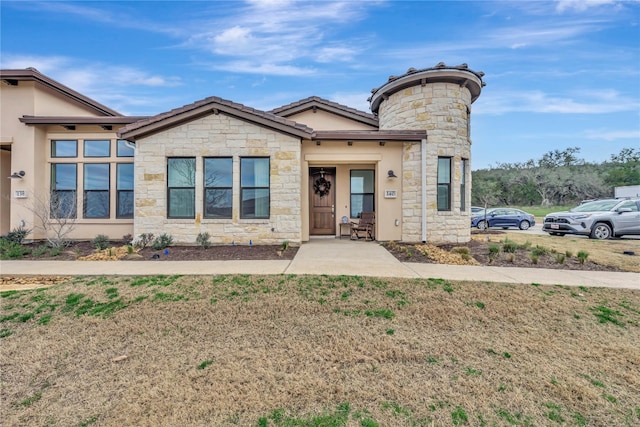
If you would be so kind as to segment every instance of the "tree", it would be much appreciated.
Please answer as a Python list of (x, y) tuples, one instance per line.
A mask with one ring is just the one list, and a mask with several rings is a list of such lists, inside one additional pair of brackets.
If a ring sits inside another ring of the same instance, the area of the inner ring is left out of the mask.
[(40, 229), (49, 245), (56, 248), (64, 247), (68, 241), (67, 236), (75, 229), (77, 218), (77, 201), (76, 192), (63, 192), (51, 191), (43, 197), (35, 196), (31, 205), (26, 205), (27, 209), (33, 213), (37, 220), (34, 229)]

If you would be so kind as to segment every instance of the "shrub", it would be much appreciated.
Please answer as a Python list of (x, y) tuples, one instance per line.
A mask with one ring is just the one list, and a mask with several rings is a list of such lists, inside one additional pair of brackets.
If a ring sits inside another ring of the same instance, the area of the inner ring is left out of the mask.
[(532, 250), (532, 254), (538, 256), (538, 257), (546, 255), (550, 252), (549, 251), (547, 248), (538, 245)]
[(210, 247), (211, 245), (210, 238), (210, 234), (207, 232), (201, 233), (203, 232), (199, 233), (196, 239), (196, 241), (201, 247), (205, 248), (205, 249)]
[(580, 264), (584, 264), (586, 261), (589, 255), (589, 253), (585, 251), (582, 250), (577, 253), (577, 254)]
[(91, 242), (93, 246), (96, 250), (102, 250), (106, 249), (109, 245), (109, 237), (103, 234), (98, 234)]
[(163, 233), (154, 240), (152, 245), (153, 249), (158, 250), (164, 249), (170, 246), (173, 242), (173, 238), (172, 236), (165, 233)]
[(561, 253), (557, 253), (556, 256), (556, 260), (558, 264), (564, 264), (566, 259), (566, 255)]
[(154, 240), (154, 234), (152, 233), (143, 233), (139, 235), (139, 237), (134, 242), (134, 246), (140, 249), (143, 249), (150, 245)]
[(22, 258), (25, 254), (29, 253), (29, 250), (18, 243), (8, 240), (5, 238), (0, 238), (0, 259), (17, 259)]
[(536, 254), (532, 252), (531, 255), (531, 260), (533, 264), (538, 264), (539, 259), (539, 255), (536, 255)]
[(566, 250), (565, 252), (566, 258), (571, 258), (573, 256), (573, 252), (570, 250)]
[(131, 234), (126, 234), (125, 236), (124, 234), (122, 238), (123, 244), (127, 245), (131, 245), (133, 241), (133, 238)]
[(505, 239), (503, 243), (503, 252), (508, 253), (515, 253), (518, 248), (518, 244), (516, 242), (509, 240)]
[(5, 236), (3, 238), (8, 241), (21, 245), (26, 237), (31, 231), (30, 229), (27, 229), (21, 226), (22, 227), (15, 228), (11, 231)]

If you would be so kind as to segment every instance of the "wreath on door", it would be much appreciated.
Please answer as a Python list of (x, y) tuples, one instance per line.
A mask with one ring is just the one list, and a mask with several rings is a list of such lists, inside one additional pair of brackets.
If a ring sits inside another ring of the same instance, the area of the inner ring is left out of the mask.
[(330, 190), (332, 184), (323, 177), (319, 177), (314, 183), (314, 192), (321, 198), (328, 194)]

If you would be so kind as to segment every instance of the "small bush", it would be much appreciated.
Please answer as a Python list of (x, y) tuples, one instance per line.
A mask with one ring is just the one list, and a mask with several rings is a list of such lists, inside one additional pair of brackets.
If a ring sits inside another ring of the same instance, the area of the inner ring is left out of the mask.
[(539, 259), (539, 255), (536, 254), (532, 252), (531, 255), (531, 260), (533, 264), (538, 264)]
[(492, 244), (488, 246), (489, 254), (491, 256), (495, 256), (499, 254), (501, 250), (500, 246), (499, 246), (495, 244)]
[(584, 264), (586, 262), (589, 255), (589, 253), (585, 251), (582, 250), (577, 253), (577, 254), (580, 264)]
[(32, 256), (37, 258), (42, 256), (47, 252), (48, 248), (46, 245), (40, 245), (35, 248), (32, 249)]
[(133, 241), (133, 238), (131, 234), (126, 234), (125, 236), (124, 234), (122, 238), (123, 244), (127, 245), (131, 245)]
[(547, 248), (538, 245), (532, 250), (532, 254), (537, 256), (538, 257), (546, 255), (550, 252), (549, 251)]
[(515, 253), (518, 248), (518, 244), (516, 242), (506, 239), (505, 239), (503, 243), (503, 249), (502, 247), (503, 252), (508, 253)]
[(556, 262), (559, 264), (564, 264), (566, 259), (566, 255), (561, 253), (557, 253), (556, 256)]
[(103, 234), (98, 234), (91, 242), (93, 247), (97, 250), (102, 250), (106, 249), (109, 245), (109, 237)]
[(22, 258), (25, 254), (29, 253), (29, 250), (18, 243), (11, 241), (7, 240), (4, 238), (0, 238), (0, 259), (18, 259)]
[(21, 245), (26, 237), (31, 231), (30, 229), (27, 229), (23, 227), (17, 227), (19, 228), (15, 228), (11, 231), (5, 236), (3, 238), (11, 242)]
[(154, 234), (152, 233), (143, 233), (138, 236), (140, 237), (133, 242), (134, 246), (140, 249), (143, 249), (149, 246), (154, 240)]
[(163, 233), (154, 240), (152, 246), (154, 250), (159, 250), (164, 249), (172, 245), (173, 241), (173, 237), (169, 234)]
[(211, 245), (210, 238), (210, 234), (207, 232), (201, 233), (203, 232), (199, 233), (196, 239), (196, 243), (202, 247), (206, 249), (210, 247)]
[(566, 250), (565, 253), (567, 259), (571, 258), (573, 256), (573, 252), (570, 250)]

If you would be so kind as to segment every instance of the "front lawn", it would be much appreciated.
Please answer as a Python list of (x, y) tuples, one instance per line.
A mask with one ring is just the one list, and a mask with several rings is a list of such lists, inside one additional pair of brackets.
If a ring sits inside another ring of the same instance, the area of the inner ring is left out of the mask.
[(600, 426), (634, 426), (640, 424), (640, 292), (628, 290), (451, 282), (439, 279), (384, 279), (342, 276), (227, 276), (80, 277), (47, 289), (2, 292), (0, 302), (0, 373), (2, 396), (0, 407), (4, 425), (120, 426), (124, 425), (301, 426)]

